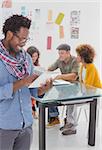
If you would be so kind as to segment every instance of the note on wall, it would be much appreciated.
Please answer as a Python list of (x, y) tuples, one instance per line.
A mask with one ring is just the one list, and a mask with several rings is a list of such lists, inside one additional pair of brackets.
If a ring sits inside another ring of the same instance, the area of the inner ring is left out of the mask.
[(2, 8), (11, 8), (12, 6), (12, 0), (3, 0), (2, 4)]
[(64, 28), (61, 24), (59, 27), (59, 37), (60, 39), (64, 38)]
[(35, 10), (35, 20), (40, 20), (40, 10), (41, 9), (37, 8)]
[(79, 37), (79, 27), (71, 27), (71, 39), (78, 39)]
[(33, 12), (30, 10), (29, 9), (27, 17), (31, 20), (33, 19)]
[(52, 38), (53, 37), (49, 36), (47, 38), (47, 49), (50, 50), (51, 50), (52, 44)]
[(27, 11), (25, 6), (22, 6), (21, 9), (21, 15), (26, 16), (28, 15)]
[(73, 26), (79, 26), (80, 22), (80, 10), (74, 10), (70, 12), (70, 25)]
[(51, 22), (52, 20), (52, 10), (48, 10), (48, 22)]
[(80, 23), (80, 10), (74, 10), (70, 12), (70, 31), (71, 39), (78, 39), (79, 37)]
[(64, 17), (64, 13), (59, 13), (59, 14), (56, 19), (55, 23), (58, 25), (60, 25), (62, 22)]

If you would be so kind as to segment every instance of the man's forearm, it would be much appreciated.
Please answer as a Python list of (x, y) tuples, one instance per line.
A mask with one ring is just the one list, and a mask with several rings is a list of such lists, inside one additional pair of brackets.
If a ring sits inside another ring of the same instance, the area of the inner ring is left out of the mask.
[(18, 90), (24, 86), (23, 80), (17, 80), (17, 81), (13, 83), (13, 91), (14, 93)]
[(17, 81), (13, 83), (13, 92), (17, 92), (16, 91), (24, 86), (28, 86), (39, 76), (35, 74), (34, 74), (30, 76), (27, 76), (24, 78), (20, 80), (17, 80)]
[(65, 80), (68, 81), (76, 81), (76, 80), (78, 76), (76, 74), (72, 73), (68, 74), (65, 74), (59, 75), (59, 79)]

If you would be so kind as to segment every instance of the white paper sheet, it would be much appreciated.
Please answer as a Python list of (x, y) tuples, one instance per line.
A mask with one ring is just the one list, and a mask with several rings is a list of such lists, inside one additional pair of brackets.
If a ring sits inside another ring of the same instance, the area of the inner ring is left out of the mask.
[(63, 85), (67, 84), (71, 85), (72, 83), (68, 81), (63, 80), (59, 79), (61, 80), (54, 80), (53, 85)]
[(40, 75), (29, 87), (30, 88), (40, 87), (42, 85), (40, 84), (45, 84), (47, 79), (53, 78), (51, 79), (54, 79), (57, 75), (61, 74), (59, 72), (55, 72), (51, 71), (52, 72), (48, 71), (46, 71)]

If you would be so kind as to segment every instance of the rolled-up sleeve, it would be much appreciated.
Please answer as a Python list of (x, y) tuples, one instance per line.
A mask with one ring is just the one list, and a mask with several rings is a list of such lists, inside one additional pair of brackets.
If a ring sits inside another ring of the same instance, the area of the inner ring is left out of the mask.
[(2, 86), (0, 86), (0, 101), (5, 99), (6, 100), (12, 98), (13, 94), (13, 83), (10, 83), (6, 84)]
[(44, 98), (42, 97), (46, 94), (45, 93), (39, 96), (38, 93), (38, 88), (30, 88), (31, 97), (32, 96), (35, 98)]
[(33, 98), (38, 98), (38, 88), (30, 88), (29, 91), (30, 89), (31, 96), (35, 97)]

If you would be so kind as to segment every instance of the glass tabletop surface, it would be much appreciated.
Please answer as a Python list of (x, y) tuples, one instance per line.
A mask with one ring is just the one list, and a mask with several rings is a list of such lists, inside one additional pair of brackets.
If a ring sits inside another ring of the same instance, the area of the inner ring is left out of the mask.
[(74, 83), (70, 85), (60, 85), (54, 86), (47, 92), (45, 94), (43, 97), (44, 98), (37, 98), (37, 101), (40, 101), (42, 103), (55, 102), (60, 101), (64, 102), (65, 101), (83, 100), (84, 101), (86, 99), (97, 98), (102, 96), (102, 89), (97, 88), (89, 86), (79, 83)]

